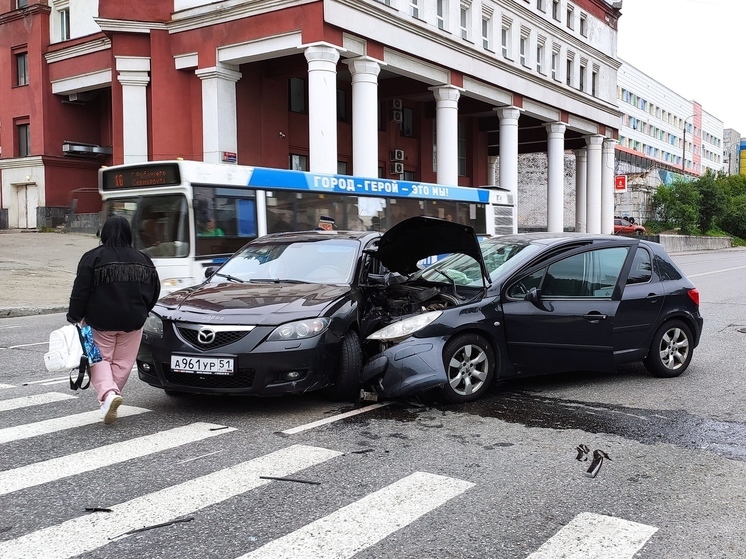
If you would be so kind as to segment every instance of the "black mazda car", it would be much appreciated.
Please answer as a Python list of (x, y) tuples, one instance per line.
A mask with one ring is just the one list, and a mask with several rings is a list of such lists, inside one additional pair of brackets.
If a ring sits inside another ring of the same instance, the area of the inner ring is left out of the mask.
[(276, 395), (323, 389), (334, 399), (355, 399), (362, 388), (384, 398), (402, 398), (424, 390), (439, 388), (444, 398), (454, 402), (474, 400), (486, 392), (493, 379), (565, 371), (611, 371), (621, 363), (642, 362), (655, 377), (677, 377), (688, 367), (702, 330), (698, 291), (657, 243), (620, 236), (536, 233), (486, 238), (480, 244), (472, 227), (428, 217), (413, 217), (398, 224), (385, 233), (318, 231), (270, 234), (249, 243), (199, 285), (172, 293), (157, 303), (146, 324), (137, 363), (140, 379), (169, 393), (236, 393)]

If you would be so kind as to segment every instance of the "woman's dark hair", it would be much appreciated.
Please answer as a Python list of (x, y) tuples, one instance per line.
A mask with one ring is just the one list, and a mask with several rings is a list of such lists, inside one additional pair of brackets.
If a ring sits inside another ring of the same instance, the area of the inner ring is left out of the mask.
[(115, 215), (107, 218), (102, 228), (100, 238), (103, 245), (115, 247), (131, 247), (133, 239), (131, 227), (128, 220), (124, 217), (119, 215)]

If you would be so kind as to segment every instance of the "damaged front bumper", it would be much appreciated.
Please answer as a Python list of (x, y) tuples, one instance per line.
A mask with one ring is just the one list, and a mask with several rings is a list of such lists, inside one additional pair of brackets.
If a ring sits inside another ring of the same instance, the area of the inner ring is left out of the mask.
[(432, 388), (444, 385), (447, 381), (442, 355), (447, 338), (410, 338), (385, 350), (369, 359), (362, 370), (362, 380), (364, 385), (372, 385), (380, 396), (391, 398), (402, 398)]

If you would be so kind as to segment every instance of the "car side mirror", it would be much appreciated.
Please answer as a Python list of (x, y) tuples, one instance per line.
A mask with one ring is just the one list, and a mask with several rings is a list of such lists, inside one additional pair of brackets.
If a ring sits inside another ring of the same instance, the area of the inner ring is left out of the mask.
[(206, 279), (208, 279), (214, 275), (217, 269), (217, 268), (212, 266), (206, 268), (205, 271), (204, 275)]
[(526, 294), (524, 299), (532, 303), (536, 307), (540, 310), (547, 311), (553, 311), (553, 307), (551, 305), (544, 302), (541, 297), (541, 290), (536, 288), (537, 287), (532, 287)]

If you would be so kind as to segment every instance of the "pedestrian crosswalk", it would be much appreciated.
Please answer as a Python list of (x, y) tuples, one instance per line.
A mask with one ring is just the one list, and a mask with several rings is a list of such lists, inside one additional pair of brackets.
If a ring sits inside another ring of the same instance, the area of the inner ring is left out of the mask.
[[(96, 551), (130, 536), (143, 528), (179, 522), (208, 508), (226, 506), (229, 500), (262, 488), (268, 489), (273, 480), (312, 476), (314, 469), (339, 461), (344, 454), (342, 450), (289, 442), (287, 446), (217, 470), (190, 478), (106, 507), (106, 513), (83, 514), (20, 534), (0, 536), (0, 555), (3, 559), (24, 558), (62, 559)], [(475, 486), (474, 482), (424, 471), (405, 471), (402, 476), (324, 516), (308, 511), (307, 523), (267, 542), (249, 543), (239, 559), (345, 559), (372, 548), (392, 535), (439, 509), (447, 511), (453, 499), (468, 499)], [(202, 442), (207, 456), (213, 455), (210, 443), (237, 431), (231, 426), (205, 422), (193, 422), (175, 427), (0, 471), (0, 497), (10, 499), (24, 491), (82, 474), (88, 475), (175, 449)], [(581, 513), (528, 558), (541, 559), (552, 557), (595, 557), (596, 545), (605, 558), (631, 559), (655, 532), (655, 527), (590, 513)], [(98, 411), (61, 415), (63, 408), (78, 398), (62, 393), (45, 392), (28, 396), (0, 399), (0, 419), (24, 409), (58, 416), (0, 429), (0, 445), (52, 434), (59, 436), (101, 421)], [(140, 407), (120, 406), (118, 422), (151, 411)], [(6, 517), (0, 524), (11, 523)]]

